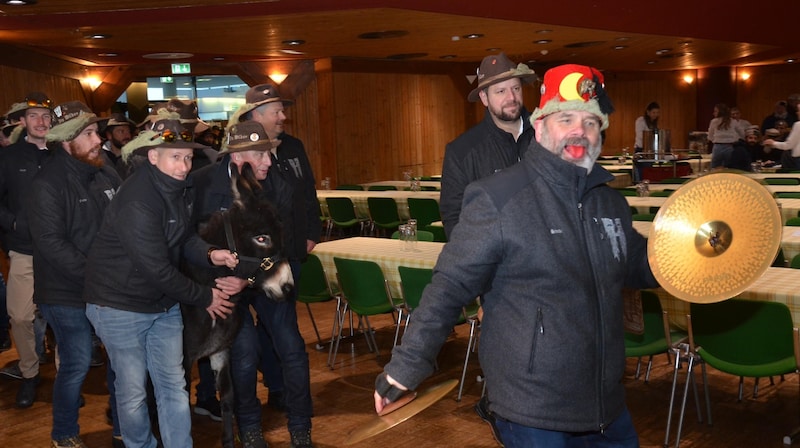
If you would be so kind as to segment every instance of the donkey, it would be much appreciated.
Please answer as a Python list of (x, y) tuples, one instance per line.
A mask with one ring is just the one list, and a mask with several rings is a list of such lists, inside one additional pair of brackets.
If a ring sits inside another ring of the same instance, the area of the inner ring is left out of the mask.
[[(271, 204), (257, 195), (261, 188), (250, 166), (246, 164), (240, 176), (235, 164), (231, 164), (230, 169), (234, 202), (229, 210), (215, 213), (199, 233), (204, 240), (214, 246), (228, 249), (237, 254), (240, 262), (232, 274), (248, 281), (250, 287), (261, 289), (271, 300), (283, 300), (294, 285), (289, 263), (282, 257), (282, 234), (277, 214)], [(233, 389), (229, 363), (229, 350), (242, 324), (241, 314), (236, 310), (225, 319), (212, 319), (204, 308), (190, 305), (181, 305), (184, 324), (184, 364), (188, 386), (192, 364), (198, 359), (208, 356), (215, 375), (217, 389), (220, 393), (223, 424), (222, 437), (222, 447), (233, 448)], [(213, 286), (215, 278), (230, 275), (232, 271), (224, 267), (210, 268), (200, 268), (186, 265), (187, 274), (200, 283)], [(231, 300), (238, 305), (238, 296), (233, 296)]]

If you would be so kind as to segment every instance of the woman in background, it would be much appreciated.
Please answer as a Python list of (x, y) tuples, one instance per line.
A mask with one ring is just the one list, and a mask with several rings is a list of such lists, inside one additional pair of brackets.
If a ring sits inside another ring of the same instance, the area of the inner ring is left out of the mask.
[(647, 105), (644, 114), (636, 119), (635, 124), (635, 139), (634, 148), (635, 152), (642, 152), (643, 148), (643, 132), (649, 130), (658, 130), (658, 121), (660, 114), (660, 105), (656, 102), (652, 102)]
[(713, 143), (711, 168), (724, 167), (728, 166), (733, 153), (733, 144), (739, 140), (737, 131), (732, 122), (729, 108), (725, 103), (720, 103), (714, 106), (714, 117), (710, 122), (708, 134), (708, 140)]

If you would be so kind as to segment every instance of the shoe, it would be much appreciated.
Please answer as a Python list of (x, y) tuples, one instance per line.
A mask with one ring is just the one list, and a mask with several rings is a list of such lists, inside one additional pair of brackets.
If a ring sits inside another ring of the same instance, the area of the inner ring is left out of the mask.
[(112, 436), (112, 448), (126, 448), (122, 438), (121, 436)]
[(286, 411), (286, 406), (284, 400), (284, 396), (282, 391), (277, 391), (275, 392), (269, 392), (268, 397), (267, 405), (270, 407), (279, 411)]
[(502, 447), (504, 446), (503, 442), (502, 442), (498, 428), (496, 426), (496, 419), (494, 415), (488, 408), (488, 399), (485, 395), (480, 398), (480, 400), (475, 404), (474, 409), (478, 416), (483, 420), (488, 423), (491, 429), (493, 437), (498, 443)]
[(222, 421), (221, 414), (220, 404), (216, 397), (211, 398), (206, 400), (197, 401), (194, 407), (194, 413), (198, 415), (208, 416), (211, 420), (219, 422)]
[(22, 383), (16, 397), (16, 406), (21, 409), (31, 407), (36, 397), (36, 389), (40, 381), (40, 376), (38, 373), (35, 377), (22, 379)]
[(243, 448), (268, 448), (268, 445), (264, 439), (263, 434), (259, 426), (252, 428), (243, 430), (240, 436), (242, 445)]
[(57, 440), (51, 440), (51, 448), (88, 448), (79, 436), (74, 436), (66, 438)]
[(290, 448), (313, 448), (311, 437), (311, 429), (305, 429), (303, 430), (298, 430), (290, 431), (291, 443)]
[(90, 364), (91, 367), (98, 367), (103, 366), (105, 362), (102, 349), (100, 345), (95, 345), (92, 350)]
[(9, 378), (21, 380), (23, 378), (20, 370), (18, 360), (12, 364), (1, 369), (0, 370), (0, 375), (3, 375)]
[(11, 340), (9, 336), (5, 337), (2, 343), (0, 343), (0, 352), (4, 352), (10, 350), (11, 348)]

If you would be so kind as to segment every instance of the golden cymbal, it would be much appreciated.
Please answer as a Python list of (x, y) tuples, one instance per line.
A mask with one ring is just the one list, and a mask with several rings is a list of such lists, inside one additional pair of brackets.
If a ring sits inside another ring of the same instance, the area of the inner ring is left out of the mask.
[(349, 446), (381, 433), (407, 420), (415, 415), (431, 406), (454, 389), (458, 383), (458, 380), (452, 379), (433, 386), (425, 391), (417, 395), (417, 397), (404, 406), (386, 415), (373, 417), (373, 421), (366, 425), (351, 432), (350, 436), (344, 444)]
[(742, 174), (722, 172), (702, 176), (684, 185), (667, 198), (655, 217), (648, 239), (648, 258), (655, 277), (663, 288), (677, 298), (694, 303), (712, 303), (728, 299), (741, 293), (765, 272), (772, 262), (780, 246), (782, 223), (780, 210), (770, 191), (758, 182)]

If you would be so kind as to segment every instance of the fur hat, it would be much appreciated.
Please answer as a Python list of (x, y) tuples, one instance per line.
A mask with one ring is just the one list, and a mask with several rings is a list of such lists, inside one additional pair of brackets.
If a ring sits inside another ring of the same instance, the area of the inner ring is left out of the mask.
[(52, 102), (46, 94), (41, 92), (30, 92), (22, 102), (13, 104), (7, 115), (11, 120), (19, 120), (28, 109), (33, 108), (39, 108), (52, 109)]
[(602, 122), (601, 131), (608, 127), (608, 115), (614, 111), (613, 106), (604, 89), (604, 77), (600, 71), (591, 67), (572, 64), (566, 64), (550, 69), (545, 73), (541, 91), (540, 106), (534, 110), (531, 116), (531, 122), (540, 119), (557, 111), (578, 110), (590, 112), (598, 116)]
[(52, 126), (46, 136), (46, 141), (57, 141), (64, 142), (73, 140), (82, 131), (88, 126), (101, 120), (86, 105), (79, 101), (72, 101), (61, 104), (53, 109), (53, 115)]
[(477, 71), (477, 79), (478, 83), (477, 87), (468, 94), (468, 101), (473, 102), (478, 101), (480, 91), (494, 84), (514, 78), (519, 78), (524, 83), (530, 83), (538, 79), (537, 74), (526, 65), (521, 63), (516, 66), (502, 51), (500, 54), (487, 56), (482, 61)]
[(246, 122), (236, 123), (229, 127), (227, 136), (220, 153), (229, 153), (252, 150), (259, 151), (268, 151), (272, 149), (273, 145), (261, 124), (255, 121), (244, 121)]
[(159, 115), (160, 119), (154, 123), (152, 129), (143, 131), (128, 143), (121, 148), (121, 154), (123, 162), (127, 162), (130, 157), (134, 154), (146, 154), (149, 149), (159, 148), (163, 147), (201, 149), (207, 148), (206, 146), (193, 141), (193, 134), (185, 128), (177, 114), (163, 113)]

